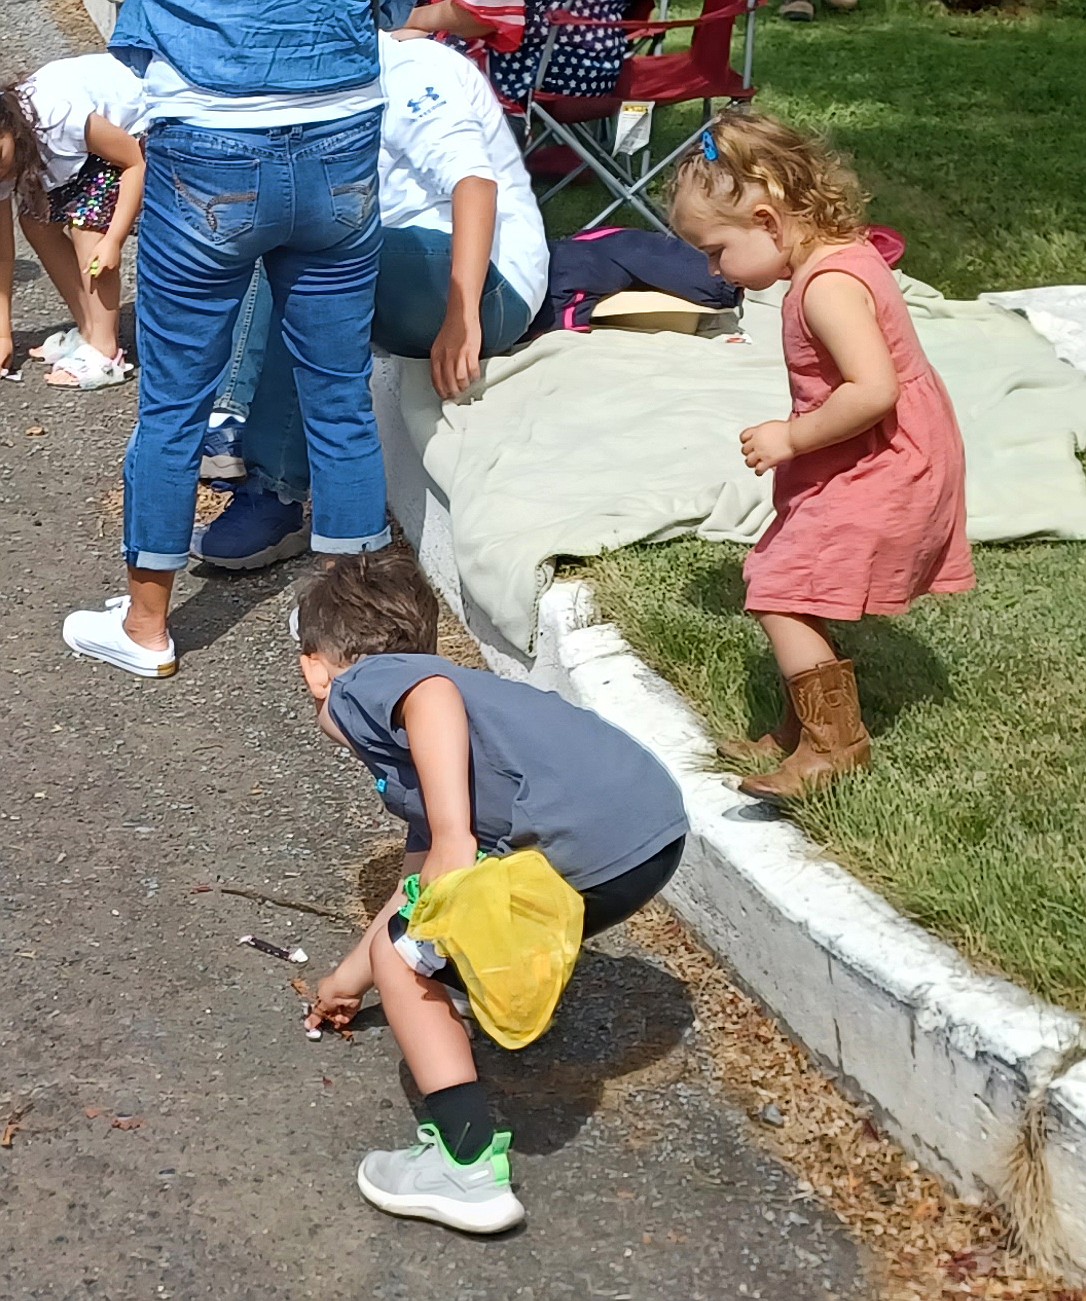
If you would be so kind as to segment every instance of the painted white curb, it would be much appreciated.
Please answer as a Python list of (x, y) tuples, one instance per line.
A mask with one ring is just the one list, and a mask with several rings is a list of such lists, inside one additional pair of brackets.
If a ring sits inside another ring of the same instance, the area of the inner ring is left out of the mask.
[(1054, 1219), (1066, 1254), (1086, 1269), (1086, 1061), (1063, 1073), (1060, 1066), (1086, 1038), (1081, 1020), (1000, 979), (979, 976), (955, 951), (898, 915), (890, 905), (816, 850), (792, 824), (738, 793), (735, 779), (708, 769), (714, 751), (700, 721), (675, 691), (640, 661), (613, 625), (595, 623), (592, 595), (585, 583), (556, 583), (541, 600), (538, 656), (531, 662), (511, 647), (462, 593), (453, 554), (447, 501), (426, 472), (399, 415), (396, 362), (377, 364), (373, 391), (387, 460), (391, 505), (431, 580), (472, 632), (493, 671), (552, 689), (614, 722), (659, 756), (681, 784), (693, 829), (682, 866), (665, 894), (673, 907), (740, 980), (849, 1091), (871, 1103), (882, 1122), (907, 1151), (964, 1196), (998, 1193), (1005, 1185), (1009, 1162), (1030, 1096), (1042, 1096), (1048, 1131), (1046, 1153)]

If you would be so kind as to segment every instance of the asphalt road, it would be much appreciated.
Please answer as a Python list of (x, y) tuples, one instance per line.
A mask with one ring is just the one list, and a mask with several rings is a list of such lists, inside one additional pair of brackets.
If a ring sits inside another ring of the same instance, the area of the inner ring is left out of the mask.
[[(364, 1015), (354, 1041), (304, 1039), (290, 966), (237, 944), (250, 931), (282, 945), (305, 944), (317, 975), (351, 942), (350, 926), (194, 887), (222, 882), (341, 908), (378, 903), (392, 876), (358, 868), (390, 826), (360, 767), (317, 734), (284, 625), (302, 562), (232, 579), (194, 569), (180, 581), (173, 629), (184, 662), (176, 679), (148, 683), (70, 657), (59, 638), (64, 613), (119, 591), (117, 496), (124, 445), (133, 423), (137, 386), (86, 396), (54, 392), (29, 365), (23, 385), (0, 383), (0, 685), (0, 1123), (25, 1112), (0, 1155), (0, 1298), (346, 1298), (556, 1301), (560, 1298), (799, 1301), (873, 1297), (858, 1251), (829, 1216), (794, 1198), (792, 1177), (759, 1149), (756, 1129), (698, 1074), (692, 1013), (684, 987), (619, 931), (583, 960), (553, 1032), (517, 1057), (484, 1046), (480, 1058), (501, 1118), (515, 1129), (515, 1176), (530, 1216), (524, 1230), (489, 1242), (384, 1217), (360, 1201), (353, 1172), (362, 1151), (412, 1139), (414, 1098), (378, 1008)], [(0, 43), (0, 76), (91, 46), (93, 36), (71, 7), (59, 14), (36, 0), (7, 0)], [(66, 321), (49, 283), (23, 251), (17, 270), (16, 327), (23, 348)]]

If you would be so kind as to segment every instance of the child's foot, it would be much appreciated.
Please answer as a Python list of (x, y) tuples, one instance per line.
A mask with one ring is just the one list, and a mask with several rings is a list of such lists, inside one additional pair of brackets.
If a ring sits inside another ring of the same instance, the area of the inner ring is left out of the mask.
[(743, 764), (766, 759), (779, 762), (794, 752), (799, 743), (801, 734), (800, 723), (785, 685), (786, 704), (784, 715), (776, 727), (770, 732), (757, 739), (728, 738), (717, 745), (717, 753), (724, 761)]
[(852, 661), (838, 660), (828, 662), (789, 679), (787, 688), (796, 710), (800, 726), (798, 746), (773, 772), (747, 778), (738, 785), (740, 792), (776, 805), (805, 798), (833, 783), (839, 776), (870, 766), (870, 738), (863, 722)]
[(509, 1132), (496, 1133), (487, 1149), (469, 1164), (460, 1164), (450, 1156), (435, 1125), (425, 1124), (418, 1129), (419, 1145), (410, 1149), (389, 1152), (377, 1151), (367, 1154), (358, 1169), (358, 1185), (364, 1197), (380, 1209), (394, 1215), (425, 1219), (467, 1232), (485, 1234), (502, 1232), (524, 1221), (525, 1209), (511, 1190), (508, 1151), (511, 1139)]
[(265, 490), (252, 480), (246, 480), (235, 491), (225, 510), (210, 525), (195, 529), (190, 544), (190, 555), (211, 565), (232, 570), (257, 569), (300, 554), (309, 547), (309, 531), (304, 522), (302, 503), (283, 503), (276, 493)]
[(112, 357), (108, 357), (89, 344), (80, 342), (74, 351), (60, 358), (55, 364), (53, 370), (46, 378), (46, 383), (53, 387), (90, 391), (123, 383), (133, 369), (133, 365), (125, 361), (123, 352), (119, 351)]
[(72, 354), (84, 341), (77, 328), (73, 327), (68, 330), (54, 332), (40, 345), (29, 349), (28, 355), (33, 359), (52, 365)]
[(753, 762), (762, 760), (781, 761), (791, 752), (780, 744), (773, 733), (768, 733), (757, 739), (729, 738), (719, 743), (716, 748), (717, 755), (726, 762), (744, 765)]
[(244, 421), (231, 413), (215, 411), (209, 419), (200, 470), (200, 478), (208, 480), (225, 480), (244, 479), (247, 472), (242, 454), (241, 437)]

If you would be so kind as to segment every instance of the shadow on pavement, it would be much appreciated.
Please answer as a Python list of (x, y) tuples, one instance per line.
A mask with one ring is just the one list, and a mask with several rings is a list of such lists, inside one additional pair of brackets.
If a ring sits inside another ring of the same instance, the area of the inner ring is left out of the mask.
[[(516, 1053), (503, 1050), (477, 1031), (474, 1048), (480, 1078), (488, 1089), (497, 1125), (513, 1130), (517, 1152), (544, 1156), (569, 1145), (592, 1116), (621, 1106), (628, 1122), (631, 1112), (627, 1095), (633, 1090), (649, 1091), (672, 1086), (687, 1072), (687, 1058), (681, 1047), (693, 1023), (693, 1011), (684, 984), (637, 955), (614, 956), (586, 948), (550, 1031), (526, 1049)], [(401, 1083), (413, 1109), (422, 1118), (422, 1101), (404, 1065), (400, 1065)]]
[[(205, 564), (196, 564), (190, 572), (192, 576), (204, 580), (199, 589), (187, 595), (171, 612), (170, 625), (179, 654), (205, 649), (230, 632), (255, 609), (287, 589), (308, 569), (304, 558), (295, 564), (278, 564), (262, 570), (233, 572)], [(278, 629), (271, 627), (271, 634), (280, 633), (285, 664), (297, 649), (290, 637), (285, 614)]]

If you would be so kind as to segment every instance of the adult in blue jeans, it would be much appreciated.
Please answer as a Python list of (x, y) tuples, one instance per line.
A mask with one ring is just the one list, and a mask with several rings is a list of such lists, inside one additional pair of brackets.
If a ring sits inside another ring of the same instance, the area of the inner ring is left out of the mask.
[[(434, 389), (444, 398), (458, 397), (480, 373), (480, 357), (509, 349), (526, 331), (546, 294), (548, 257), (543, 224), (518, 147), (491, 88), (477, 68), (460, 54), (425, 39), (398, 41), (383, 34), (379, 44), (385, 107), (379, 163), (381, 217), (384, 228), (372, 331), (374, 341), (393, 354), (430, 360)], [(279, 336), (271, 293), (257, 276), (240, 317), (234, 357), (216, 408), (245, 420), (242, 428), (231, 418), (210, 434), (204, 471), (212, 477), (249, 473), (221, 517), (192, 538), (192, 555), (227, 568), (255, 568), (300, 552), (310, 543), (302, 515), (313, 459), (302, 434), (295, 369)]]
[(139, 421), (125, 460), (124, 542), (129, 592), (100, 611), (77, 611), (64, 620), (64, 639), (73, 650), (143, 676), (169, 676), (177, 667), (167, 619), (174, 574), (187, 564), (202, 446), (215, 394), (229, 361), (234, 326), (258, 259), (263, 261), (295, 383), (313, 479), (314, 550), (351, 554), (388, 544), (384, 473), (369, 391), (371, 318), (380, 244), (376, 181), (381, 109), (376, 33), (367, 0), (125, 0), (110, 50), (144, 78), (151, 124), (147, 142), (147, 176), (138, 265), (137, 333), (141, 362)]

